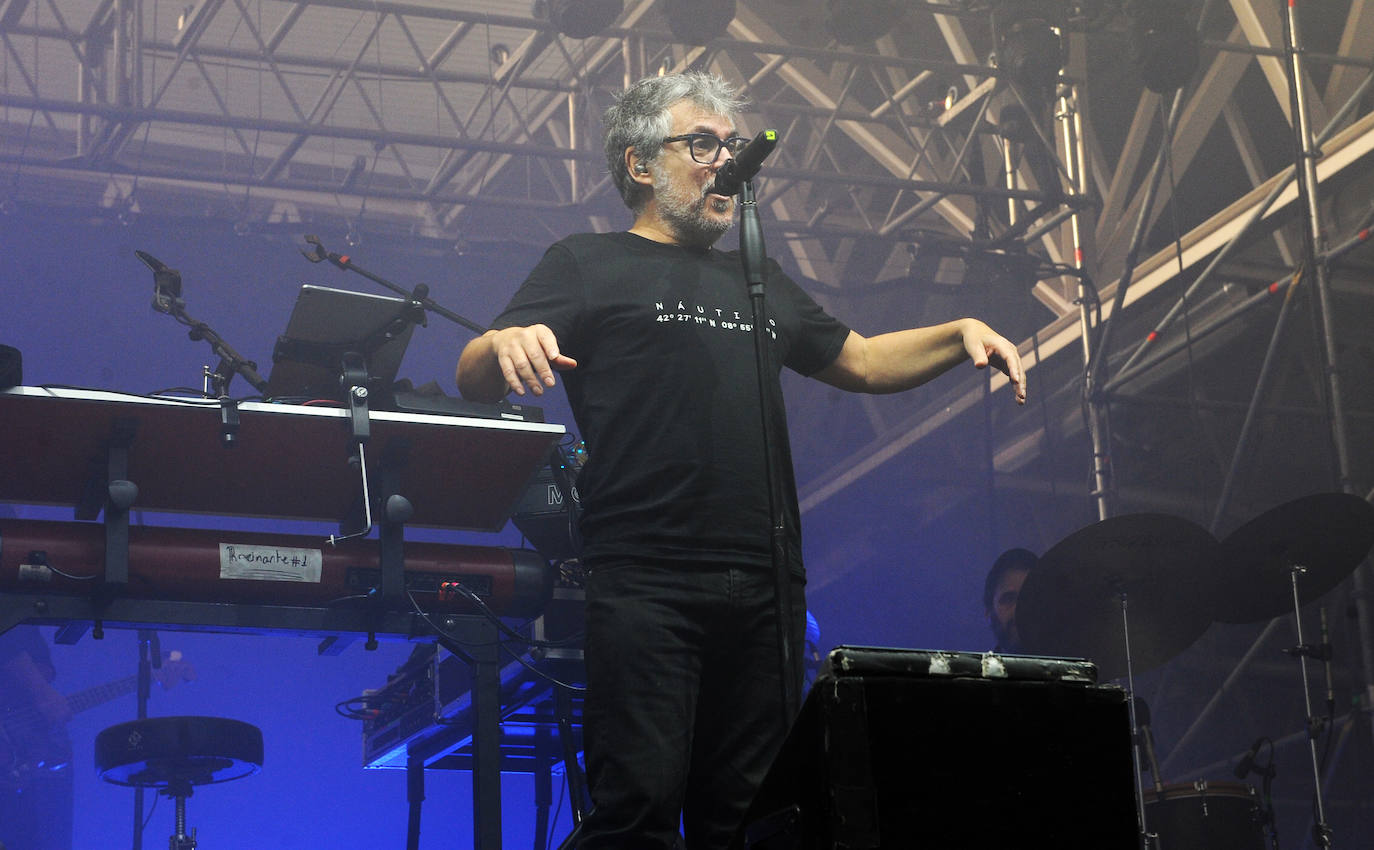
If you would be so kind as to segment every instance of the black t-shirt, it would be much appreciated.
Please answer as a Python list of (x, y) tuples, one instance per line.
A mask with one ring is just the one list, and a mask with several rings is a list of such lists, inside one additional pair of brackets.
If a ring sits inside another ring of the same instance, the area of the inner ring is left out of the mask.
[[(554, 330), (562, 353), (579, 361), (577, 368), (561, 374), (588, 456), (577, 483), (582, 502), (583, 561), (593, 565), (642, 560), (699, 560), (768, 565), (769, 522), (750, 305), (738, 253), (661, 244), (626, 232), (572, 235), (551, 247), (492, 326), (496, 329), (542, 323)], [(837, 356), (850, 330), (826, 313), (770, 260), (764, 289), (775, 362), (808, 376), (830, 364)], [(781, 435), (773, 439), (782, 459), (792, 565), (800, 571), (799, 521), (781, 404), (774, 417)]]

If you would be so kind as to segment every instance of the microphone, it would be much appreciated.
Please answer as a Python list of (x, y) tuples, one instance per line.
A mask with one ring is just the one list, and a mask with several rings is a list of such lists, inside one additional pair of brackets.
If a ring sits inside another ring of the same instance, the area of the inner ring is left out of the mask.
[(709, 192), (732, 197), (740, 192), (743, 184), (752, 179), (758, 172), (764, 159), (771, 153), (778, 141), (777, 130), (768, 129), (760, 132), (736, 155), (726, 161), (717, 172)]
[(139, 259), (151, 270), (155, 273), (161, 272), (167, 269), (166, 265), (149, 254), (141, 250), (135, 250), (134, 252)]
[(181, 276), (178, 270), (170, 268), (144, 251), (134, 250), (136, 255), (154, 274), (155, 293), (152, 305), (153, 309), (159, 312), (171, 314), (174, 306), (181, 306)]
[(1153, 787), (1157, 793), (1164, 791), (1152, 733), (1149, 709), (1147, 703), (1140, 697), (1134, 697), (1140, 739), (1144, 752), (1148, 768), (1151, 774)]
[(1238, 779), (1243, 779), (1252, 772), (1256, 772), (1257, 768), (1255, 760), (1259, 750), (1265, 741), (1265, 737), (1260, 737), (1255, 740), (1247, 751), (1242, 759), (1233, 770), (1234, 776)]

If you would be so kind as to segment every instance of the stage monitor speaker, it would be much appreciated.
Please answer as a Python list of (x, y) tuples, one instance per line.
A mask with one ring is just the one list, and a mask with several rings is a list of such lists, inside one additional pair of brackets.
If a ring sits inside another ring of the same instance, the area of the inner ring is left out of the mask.
[(1029, 846), (1135, 848), (1138, 840), (1127, 696), (1119, 687), (1095, 685), (1095, 669), (1089, 662), (1044, 658), (841, 647), (833, 649), (731, 847), (758, 850), (817, 850), (833, 848), (890, 848), (894, 850), (987, 850)]

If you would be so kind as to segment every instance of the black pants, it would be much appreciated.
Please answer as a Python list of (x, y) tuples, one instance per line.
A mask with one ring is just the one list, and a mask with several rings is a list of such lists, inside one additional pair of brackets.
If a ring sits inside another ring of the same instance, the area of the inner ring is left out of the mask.
[[(584, 822), (578, 847), (582, 850), (672, 848), (682, 821), (689, 850), (725, 848), (781, 745), (787, 726), (780, 695), (773, 577), (768, 569), (689, 563), (620, 566), (594, 569), (588, 579), (586, 657), (588, 679), (584, 739), (593, 810)], [(801, 580), (792, 583), (793, 622), (789, 631), (795, 653), (800, 651), (805, 625), (805, 604)]]

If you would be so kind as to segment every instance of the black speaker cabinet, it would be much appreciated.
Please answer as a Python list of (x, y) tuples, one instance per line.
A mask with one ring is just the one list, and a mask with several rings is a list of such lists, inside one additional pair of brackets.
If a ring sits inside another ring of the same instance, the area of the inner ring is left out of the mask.
[(818, 850), (827, 848), (889, 848), (893, 850), (987, 850), (1020, 847), (1136, 848), (1137, 830), (1130, 726), (1124, 690), (1095, 684), (1095, 669), (1088, 661), (851, 647), (833, 649), (731, 847), (758, 850)]

